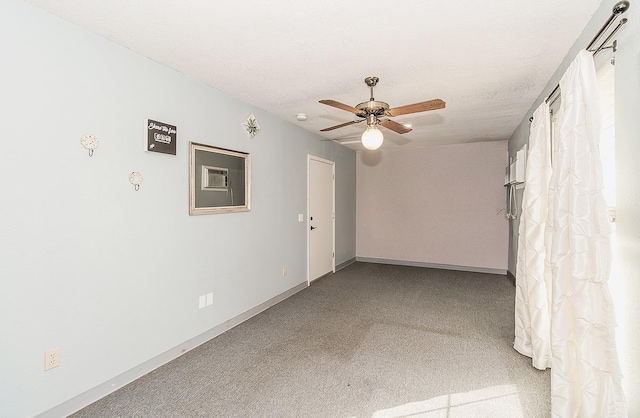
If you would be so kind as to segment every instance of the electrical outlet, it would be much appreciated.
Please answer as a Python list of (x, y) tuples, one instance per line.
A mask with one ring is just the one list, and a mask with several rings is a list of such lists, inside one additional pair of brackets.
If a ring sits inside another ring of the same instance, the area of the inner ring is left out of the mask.
[(46, 371), (58, 366), (59, 366), (60, 362), (60, 350), (59, 348), (55, 348), (51, 350), (50, 350), (45, 353), (45, 361), (44, 370)]
[(282, 269), (282, 275), (283, 277), (287, 275), (287, 268), (285, 265)]

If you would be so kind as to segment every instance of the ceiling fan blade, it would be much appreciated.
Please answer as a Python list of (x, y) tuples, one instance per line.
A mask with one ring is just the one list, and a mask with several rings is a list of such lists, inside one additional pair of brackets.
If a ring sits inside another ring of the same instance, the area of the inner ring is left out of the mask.
[(323, 104), (335, 107), (344, 110), (348, 111), (352, 113), (357, 114), (361, 113), (361, 110), (351, 106), (332, 100), (320, 100), (319, 102)]
[(412, 131), (412, 129), (392, 120), (382, 120), (378, 123), (388, 129), (400, 134), (408, 133), (408, 132)]
[(445, 108), (445, 102), (440, 99), (435, 99), (426, 101), (404, 106), (393, 108), (384, 113), (389, 116), (396, 116), (427, 111), (440, 109)]
[(346, 141), (334, 140), (332, 141), (335, 142), (339, 144), (344, 145), (360, 144), (361, 142), (361, 140), (357, 139), (359, 140), (350, 140)]
[(322, 129), (321, 128), (321, 132), (329, 131), (347, 126), (358, 123), (359, 123), (365, 120), (364, 119), (362, 120), (350, 121), (348, 122), (333, 126), (328, 128)]

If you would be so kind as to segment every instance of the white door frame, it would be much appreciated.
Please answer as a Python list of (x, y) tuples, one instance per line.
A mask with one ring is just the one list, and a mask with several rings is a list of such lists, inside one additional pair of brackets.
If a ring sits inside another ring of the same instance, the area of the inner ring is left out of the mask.
[(307, 165), (307, 208), (306, 212), (307, 252), (307, 285), (309, 286), (311, 282), (310, 277), (310, 210), (310, 168), (311, 160), (313, 160), (331, 165), (332, 169), (332, 255), (332, 272), (335, 273), (335, 162), (308, 154)]

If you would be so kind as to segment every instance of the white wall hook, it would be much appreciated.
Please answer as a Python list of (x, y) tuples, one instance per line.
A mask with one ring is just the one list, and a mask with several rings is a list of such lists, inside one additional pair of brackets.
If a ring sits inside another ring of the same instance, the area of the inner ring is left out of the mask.
[(143, 181), (143, 177), (141, 173), (133, 171), (129, 176), (129, 182), (134, 185), (135, 192), (136, 191), (138, 191), (140, 186), (141, 185)]
[(89, 134), (86, 134), (81, 137), (80, 141), (83, 147), (84, 147), (89, 150), (89, 157), (93, 156), (94, 150), (98, 148), (99, 144), (99, 141), (97, 137), (93, 135)]

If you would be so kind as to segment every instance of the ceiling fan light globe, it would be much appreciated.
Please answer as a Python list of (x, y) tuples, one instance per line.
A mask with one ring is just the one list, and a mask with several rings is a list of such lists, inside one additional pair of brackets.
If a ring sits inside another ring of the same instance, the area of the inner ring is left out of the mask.
[(366, 149), (371, 150), (377, 150), (382, 144), (384, 139), (381, 131), (374, 125), (367, 127), (363, 133), (361, 139), (362, 144)]

